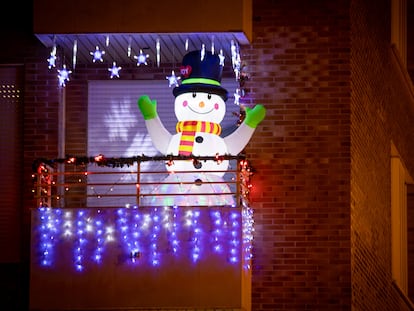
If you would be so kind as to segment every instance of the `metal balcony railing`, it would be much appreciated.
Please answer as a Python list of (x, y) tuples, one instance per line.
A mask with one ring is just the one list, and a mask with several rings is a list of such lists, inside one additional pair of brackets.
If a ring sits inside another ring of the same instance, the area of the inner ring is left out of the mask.
[[(113, 207), (148, 206), (238, 206), (243, 202), (247, 204), (250, 185), (251, 170), (243, 155), (233, 156), (228, 155), (209, 157), (161, 156), (153, 157), (140, 156), (127, 158), (107, 158), (100, 155), (96, 157), (67, 157), (63, 159), (39, 159), (35, 161), (33, 177), (34, 183), (33, 191), (36, 202), (36, 207), (77, 208), (94, 207), (100, 208)], [(228, 161), (228, 166), (226, 170), (205, 170), (197, 169), (197, 164), (205, 161), (215, 161), (219, 164), (223, 161)], [(195, 170), (177, 171), (168, 170), (169, 165), (180, 161), (193, 161)]]

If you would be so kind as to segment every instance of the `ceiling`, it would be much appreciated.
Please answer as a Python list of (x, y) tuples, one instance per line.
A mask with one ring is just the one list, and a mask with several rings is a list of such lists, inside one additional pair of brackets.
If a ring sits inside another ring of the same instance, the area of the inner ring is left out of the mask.
[[(213, 50), (218, 54), (222, 49), (226, 62), (231, 60), (231, 44), (232, 40), (236, 45), (248, 45), (252, 30), (252, 0), (211, 0), (194, 4), (194, 0), (181, 0), (173, 3), (169, 0), (164, 0), (145, 2), (133, 0), (109, 0), (103, 2), (99, 0), (72, 0), (69, 7), (66, 2), (51, 0), (36, 0), (33, 4), (33, 30), (35, 35), (44, 45), (52, 50), (55, 45), (58, 53), (63, 53), (64, 61), (68, 66), (76, 55), (76, 64), (87, 64), (93, 62), (93, 52), (98, 48), (106, 53), (102, 56), (103, 62), (111, 65), (115, 61), (118, 65), (137, 64), (137, 59), (133, 58), (141, 53), (148, 55), (147, 62), (152, 65), (170, 64), (181, 63), (183, 56), (188, 52), (205, 46), (206, 50)], [(64, 14), (50, 14), (50, 12), (64, 12)], [(159, 52), (156, 50), (159, 41)]]
[[(107, 63), (111, 64), (115, 61), (117, 65), (121, 65), (137, 63), (135, 58), (141, 51), (148, 56), (147, 63), (158, 64), (167, 63), (171, 64), (180, 63), (184, 55), (191, 50), (201, 49), (204, 44), (206, 50), (213, 50), (218, 54), (221, 49), (225, 56), (225, 60), (230, 61), (231, 57), (231, 50), (232, 42), (237, 46), (248, 41), (239, 33), (195, 33), (165, 34), (146, 33), (114, 34), (36, 34), (37, 38), (52, 51), (54, 44), (64, 56), (67, 64), (71, 62), (76, 55), (76, 64), (86, 64), (94, 62), (92, 53), (99, 47), (99, 50), (104, 52), (102, 59)], [(157, 54), (157, 43), (159, 43), (159, 51)]]

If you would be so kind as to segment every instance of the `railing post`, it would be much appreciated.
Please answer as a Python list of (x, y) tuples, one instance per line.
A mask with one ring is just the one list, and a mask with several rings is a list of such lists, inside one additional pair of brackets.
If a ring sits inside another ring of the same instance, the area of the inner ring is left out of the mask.
[(41, 182), (42, 178), (42, 174), (39, 168), (36, 173), (37, 179), (37, 185), (36, 189), (37, 203), (36, 201), (37, 206), (36, 206), (37, 208), (41, 207), (42, 199), (41, 192), (42, 194), (42, 184)]
[(238, 156), (236, 159), (237, 164), (236, 176), (237, 174), (236, 181), (236, 201), (238, 205), (238, 207), (240, 206), (242, 202), (241, 201), (240, 188), (241, 188), (240, 184), (241, 180), (240, 176), (241, 172), (241, 168), (240, 162)]
[(137, 163), (137, 175), (136, 192), (136, 201), (138, 208), (140, 205), (140, 171), (141, 171), (140, 167), (141, 161), (138, 160)]
[(36, 191), (37, 195), (37, 207), (51, 207), (51, 200), (52, 172), (50, 171), (54, 171), (46, 164), (42, 163), (37, 169), (36, 173), (37, 179), (37, 187)]

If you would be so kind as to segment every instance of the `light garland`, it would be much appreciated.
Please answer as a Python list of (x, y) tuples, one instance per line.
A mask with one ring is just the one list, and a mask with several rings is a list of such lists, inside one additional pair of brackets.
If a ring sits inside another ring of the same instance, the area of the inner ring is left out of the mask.
[(242, 234), (243, 242), (243, 254), (244, 258), (243, 263), (245, 271), (246, 270), (250, 270), (251, 268), (252, 251), (252, 247), (254, 228), (253, 209), (247, 206), (242, 210), (242, 222), (243, 226), (242, 230), (243, 236)]
[(170, 243), (172, 250), (175, 255), (178, 254), (180, 243), (178, 237), (178, 233), (180, 229), (180, 228), (177, 221), (180, 217), (179, 211), (181, 210), (176, 207), (178, 206), (174, 206), (173, 209), (173, 215), (172, 224), (170, 227)]
[(231, 237), (229, 240), (230, 256), (229, 260), (233, 263), (237, 263), (239, 259), (239, 253), (238, 249), (240, 246), (240, 239), (238, 233), (240, 225), (240, 218), (238, 213), (232, 212), (231, 211), (230, 218), (230, 223), (229, 225), (230, 229)]
[(41, 261), (41, 265), (49, 267), (52, 266), (54, 258), (54, 252), (58, 239), (59, 233), (58, 229), (59, 227), (61, 210), (53, 210), (49, 208), (40, 208), (38, 213), (39, 221), (38, 235), (39, 243), (40, 253), (42, 257)]
[(85, 238), (86, 234), (86, 226), (84, 217), (85, 211), (81, 210), (77, 212), (76, 225), (76, 239), (74, 247), (74, 264), (77, 271), (83, 271), (84, 267), (85, 246), (86, 246), (88, 240)]
[[(241, 63), (240, 50), (238, 44), (233, 40), (230, 41), (230, 49), (232, 66), (236, 79), (239, 83), (241, 89), (243, 86), (246, 79), (247, 81), (248, 76), (245, 69), (247, 67)], [(100, 49), (97, 44), (94, 51), (90, 51), (89, 53), (92, 57), (92, 63), (100, 62), (100, 63), (104, 62), (103, 56), (104, 56), (106, 52)], [(134, 55), (133, 57), (136, 61), (136, 66), (144, 65), (148, 65), (149, 54), (145, 54), (140, 48), (138, 55)], [(55, 42), (49, 57), (47, 60), (49, 69), (56, 67), (57, 54), (56, 56), (57, 48)], [(65, 86), (67, 81), (69, 81), (69, 76), (70, 70), (62, 69), (58, 77), (59, 86)], [(155, 42), (156, 63), (157, 67), (160, 67), (161, 59), (161, 45), (160, 40), (158, 37)], [(77, 62), (78, 41), (75, 39), (73, 44), (72, 69), (75, 70)], [(119, 78), (119, 72), (122, 68), (117, 66), (115, 60), (112, 67), (108, 68), (110, 72), (110, 78)], [(179, 86), (180, 77), (175, 77), (174, 71), (172, 71), (172, 75), (167, 78), (169, 82), (169, 87), (174, 86)], [(240, 98), (244, 97), (245, 91), (243, 90), (236, 90), (234, 94), (235, 96), (235, 104), (239, 104)], [(132, 38), (130, 35), (128, 39), (127, 54), (128, 58), (130, 58), (132, 53)], [(222, 49), (221, 48), (218, 54), (221, 66), (224, 66), (225, 57)], [(202, 43), (200, 48), (201, 52), (201, 59), (203, 61), (206, 49), (206, 45)], [(215, 48), (214, 35), (211, 40), (211, 53), (215, 54)], [(109, 37), (108, 34), (105, 38), (105, 46), (109, 48)], [(189, 40), (185, 39), (185, 51), (188, 51), (189, 47)]]
[[(52, 203), (57, 207), (62, 196), (56, 192), (55, 186), (56, 186), (54, 167), (59, 164), (63, 163), (80, 167), (74, 169), (78, 172), (75, 181), (66, 185), (64, 191), (64, 196), (69, 196), (73, 193), (72, 189), (76, 190), (83, 186), (88, 187), (88, 194), (93, 195), (98, 199), (113, 196), (112, 192), (116, 191), (125, 181), (125, 176), (121, 176), (104, 187), (95, 187), (93, 179), (93, 172), (86, 171), (82, 171), (82, 168), (86, 169), (91, 164), (116, 168), (122, 167), (126, 165), (131, 166), (137, 161), (139, 167), (141, 163), (147, 161), (164, 161), (166, 164), (176, 159), (184, 160), (191, 159), (195, 161), (204, 161), (213, 160), (219, 163), (224, 160), (230, 160), (237, 159), (239, 184), (238, 194), (244, 201), (248, 201), (249, 196), (252, 185), (251, 178), (253, 174), (253, 170), (243, 155), (234, 156), (228, 155), (211, 157), (211, 156), (200, 157), (184, 156), (157, 156), (153, 157), (139, 156), (127, 158), (107, 158), (102, 155), (91, 157), (79, 157), (69, 156), (66, 158), (50, 159), (40, 158), (33, 162), (33, 168), (35, 171), (32, 175), (33, 185), (32, 192), (37, 200), (38, 207), (52, 207)], [(215, 203), (210, 202), (209, 198), (200, 197), (197, 205), (229, 205), (223, 196), (222, 202), (215, 199)], [(160, 199), (157, 204), (150, 204), (153, 205), (173, 206), (175, 204), (165, 196), (164, 199)], [(228, 189), (219, 185), (214, 191), (217, 193), (227, 193)], [(190, 205), (186, 201), (186, 196), (184, 195), (181, 201), (183, 205)], [(233, 184), (236, 182), (236, 176), (231, 178)], [(163, 187), (162, 183), (156, 187), (157, 193), (159, 187)], [(144, 188), (137, 193), (146, 193)], [(125, 204), (125, 207), (130, 207), (131, 202)], [(139, 183), (136, 184), (137, 189), (141, 188)], [(162, 193), (166, 190), (159, 189)]]
[(106, 157), (101, 154), (94, 156), (79, 156), (69, 155), (64, 158), (54, 158), (50, 159), (44, 158), (38, 158), (33, 161), (32, 167), (35, 172), (39, 172), (38, 170), (46, 169), (44, 165), (51, 166), (55, 164), (68, 164), (77, 166), (81, 165), (82, 166), (90, 164), (94, 164), (98, 166), (115, 167), (133, 166), (135, 163), (142, 162), (146, 162), (163, 161), (167, 162), (177, 160), (206, 161), (211, 160), (219, 162), (226, 160), (240, 160), (243, 168), (247, 168), (249, 166), (247, 161), (244, 161), (246, 156), (242, 154), (236, 155), (229, 155), (199, 156), (170, 155), (150, 156), (140, 155), (128, 157)]
[(150, 251), (151, 265), (156, 266), (160, 265), (160, 258), (158, 242), (159, 242), (160, 226), (160, 216), (158, 213), (158, 209), (156, 206), (151, 213), (151, 217), (152, 223), (150, 237)]
[(193, 211), (188, 211), (189, 220), (189, 224), (192, 229), (192, 254), (192, 258), (193, 262), (197, 262), (200, 258), (202, 245), (200, 241), (201, 239), (202, 231), (199, 225), (199, 221), (200, 213), (198, 210)]
[[(224, 261), (232, 265), (251, 259), (252, 223), (252, 213), (245, 208), (241, 209), (228, 208), (220, 209), (198, 209), (179, 207), (155, 207), (151, 208), (133, 207), (131, 208), (109, 209), (105, 210), (97, 209), (78, 209), (70, 210), (46, 208), (39, 208), (36, 212), (38, 217), (35, 226), (37, 233), (35, 243), (39, 249), (37, 262), (40, 266), (51, 268), (57, 264), (61, 258), (57, 257), (56, 250), (58, 244), (65, 243), (66, 247), (72, 245), (73, 261), (73, 267), (75, 271), (82, 272), (94, 264), (102, 265), (106, 263), (105, 250), (112, 244), (118, 244), (122, 246), (123, 260), (127, 264), (156, 267), (168, 262), (168, 256), (180, 258), (189, 257), (194, 264), (202, 260), (206, 260), (209, 253), (213, 253)], [(239, 232), (242, 227), (244, 232)], [(251, 268), (247, 264), (245, 268)], [(240, 257), (243, 252), (244, 258)]]
[(94, 220), (95, 229), (96, 235), (96, 243), (95, 250), (93, 254), (93, 260), (98, 264), (102, 263), (102, 259), (104, 248), (105, 239), (104, 236), (104, 229), (103, 225), (104, 221), (104, 218), (100, 209), (98, 209), (97, 214), (97, 215)]
[[(124, 261), (136, 265), (147, 265), (154, 267), (161, 266), (168, 256), (180, 258), (187, 255), (194, 264), (212, 252), (230, 264), (243, 263), (243, 269), (251, 269), (253, 233), (254, 229), (253, 212), (247, 200), (251, 186), (251, 178), (253, 171), (244, 156), (214, 156), (219, 162), (225, 158), (239, 158), (242, 201), (243, 205), (240, 210), (233, 207), (195, 208), (172, 206), (147, 208), (135, 206), (129, 206), (117, 209), (114, 216), (113, 209), (65, 209), (51, 208), (48, 201), (42, 201), (37, 211), (37, 241), (34, 245), (39, 247), (39, 265), (45, 267), (53, 267), (58, 259), (55, 256), (57, 246), (63, 240), (72, 243), (73, 266), (76, 271), (82, 272), (91, 264), (103, 265), (105, 261), (105, 251), (109, 246), (108, 242), (122, 245)], [(118, 166), (119, 158), (106, 158), (102, 155), (91, 157), (80, 157), (69, 156), (64, 159), (47, 160), (43, 159), (35, 161), (33, 166), (40, 179), (46, 182), (44, 192), (50, 183), (48, 172), (53, 168), (45, 163), (63, 163), (75, 165), (91, 163), (101, 165)], [(171, 156), (163, 157), (151, 157), (139, 156), (122, 159), (129, 163), (136, 161), (172, 160)]]
[(211, 210), (211, 215), (213, 222), (212, 221), (214, 228), (212, 234), (212, 239), (214, 253), (215, 252), (219, 254), (222, 253), (223, 249), (222, 243), (221, 238), (222, 240), (222, 216), (220, 211), (218, 210)]

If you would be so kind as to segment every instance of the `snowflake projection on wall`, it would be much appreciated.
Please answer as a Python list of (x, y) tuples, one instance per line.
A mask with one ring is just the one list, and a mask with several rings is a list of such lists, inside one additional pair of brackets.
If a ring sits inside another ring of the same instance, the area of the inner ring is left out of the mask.
[(108, 130), (107, 134), (109, 141), (115, 141), (119, 140), (124, 141), (128, 141), (129, 128), (136, 128), (136, 120), (134, 117), (135, 114), (131, 111), (132, 104), (130, 100), (126, 100), (116, 103), (112, 103), (109, 111), (104, 118), (104, 122), (105, 126)]

